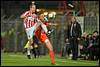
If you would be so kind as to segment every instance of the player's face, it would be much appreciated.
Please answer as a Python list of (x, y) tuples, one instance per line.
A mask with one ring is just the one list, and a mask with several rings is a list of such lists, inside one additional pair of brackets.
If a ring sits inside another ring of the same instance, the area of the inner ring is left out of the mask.
[(37, 7), (33, 5), (33, 6), (30, 7), (30, 10), (33, 12), (35, 12), (36, 8)]

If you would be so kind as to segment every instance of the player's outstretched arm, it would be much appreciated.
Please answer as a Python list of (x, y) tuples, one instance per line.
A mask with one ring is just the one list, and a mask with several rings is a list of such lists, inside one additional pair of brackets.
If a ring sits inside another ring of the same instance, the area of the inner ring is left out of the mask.
[(24, 19), (28, 17), (22, 14), (20, 17), (22, 19)]
[(57, 26), (59, 24), (55, 23), (47, 23), (52, 26), (53, 24), (53, 26)]

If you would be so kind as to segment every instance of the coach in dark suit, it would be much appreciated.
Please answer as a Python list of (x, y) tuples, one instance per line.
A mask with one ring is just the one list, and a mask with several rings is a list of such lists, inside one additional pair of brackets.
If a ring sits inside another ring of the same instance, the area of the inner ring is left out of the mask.
[(75, 17), (72, 17), (71, 19), (71, 23), (68, 27), (67, 33), (67, 37), (69, 40), (71, 45), (72, 51), (72, 56), (73, 54), (72, 59), (73, 60), (77, 60), (78, 54), (78, 41), (80, 40), (81, 34), (81, 27), (79, 23), (77, 22)]

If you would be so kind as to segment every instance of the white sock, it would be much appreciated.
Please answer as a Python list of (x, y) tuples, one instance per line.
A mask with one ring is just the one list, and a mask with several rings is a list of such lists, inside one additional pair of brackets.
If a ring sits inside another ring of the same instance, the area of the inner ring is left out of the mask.
[(32, 54), (30, 52), (30, 48), (27, 48), (27, 55), (28, 55)]

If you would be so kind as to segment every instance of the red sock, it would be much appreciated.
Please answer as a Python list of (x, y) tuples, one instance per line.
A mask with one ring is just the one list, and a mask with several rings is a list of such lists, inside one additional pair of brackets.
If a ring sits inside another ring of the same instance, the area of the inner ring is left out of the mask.
[(54, 64), (54, 52), (53, 51), (49, 51), (49, 54), (52, 64)]

